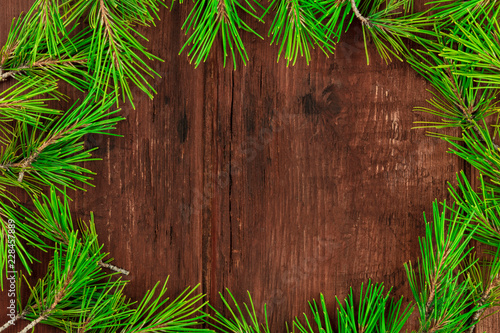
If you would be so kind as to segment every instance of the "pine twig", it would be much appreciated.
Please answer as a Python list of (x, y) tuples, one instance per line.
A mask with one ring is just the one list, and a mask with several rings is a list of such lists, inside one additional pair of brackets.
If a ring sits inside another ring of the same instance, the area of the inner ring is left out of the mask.
[[(473, 333), (476, 326), (476, 324), (474, 324), (481, 316), (485, 310), (486, 309), (481, 309), (477, 311), (476, 311), (470, 319), (470, 323), (472, 324), (466, 332), (467, 333)], [(483, 294), (483, 295), (478, 303), (479, 306), (481, 306), (485, 303), (489, 296), (489, 294)]]
[(356, 17), (360, 20), (362, 24), (368, 26), (368, 27), (372, 27), (372, 24), (369, 19), (364, 17), (360, 12), (356, 5), (356, 4), (355, 0), (350, 0), (351, 5), (352, 9), (355, 14)]
[(129, 271), (112, 264), (106, 263), (101, 260), (98, 263), (99, 266), (103, 268), (107, 268), (108, 269), (124, 275), (129, 275), (130, 273)]
[(445, 252), (441, 259), (440, 263), (436, 270), (436, 275), (432, 276), (431, 279), (431, 283), (429, 295), (428, 299), (425, 306), (425, 314), (426, 320), (431, 314), (434, 307), (432, 304), (435, 298), (437, 289), (439, 288), (439, 283), (438, 281), (440, 277), (442, 267), (444, 262), (448, 256), (449, 252), (448, 251), (449, 242), (445, 248)]
[(101, 21), (104, 25), (105, 32), (107, 33), (109, 40), (109, 44), (113, 46), (114, 47), (110, 47), (114, 63), (117, 66), (119, 66), (119, 62), (116, 51), (115, 44), (115, 39), (113, 31), (111, 27), (110, 20), (111, 20), (109, 12), (105, 4), (104, 0), (100, 0), (99, 5), (99, 9), (101, 17)]
[(48, 314), (47, 314), (39, 317), (35, 320), (31, 322), (25, 328), (18, 332), (21, 333), (26, 333), (30, 331), (32, 329), (38, 324), (42, 321), (48, 318)]
[(219, 21), (221, 21), (228, 22), (229, 20), (228, 13), (227, 15), (226, 5), (224, 1), (225, 0), (219, 0), (217, 6), (217, 16)]
[[(446, 71), (448, 75), (448, 78), (452, 84), (452, 90), (461, 103), (454, 103), (462, 112), (464, 116), (466, 121), (472, 126), (474, 131), (479, 137), (483, 142), (487, 142), (483, 134), (479, 129), (476, 123), (474, 123), (472, 115), (472, 105), (468, 108), (464, 107), (465, 103), (464, 99), (457, 86), (449, 67), (447, 66)], [(498, 151), (500, 150), (500, 146), (496, 144), (492, 141), (493, 147)], [(444, 63), (449, 65), (448, 61), (444, 58)]]
[[(498, 277), (492, 281), (489, 286), (482, 294), (480, 299), (477, 304), (478, 307), (482, 307), (487, 301), (491, 295), (492, 290), (497, 287), (500, 283), (500, 277)], [(473, 333), (475, 328), (476, 324), (475, 324), (484, 312), (486, 308), (482, 308), (482, 309), (477, 310), (469, 320), (470, 328), (465, 332), (468, 333)]]
[(14, 76), (16, 74), (23, 71), (24, 70), (30, 68), (30, 67), (26, 65), (20, 67), (16, 70), (11, 71), (3, 72), (3, 70), (0, 66), (0, 82), (5, 81), (9, 78)]
[(16, 164), (11, 165), (14, 167), (18, 167), (22, 168), (18, 176), (18, 182), (20, 183), (22, 182), (27, 168), (29, 168), (33, 162), (37, 159), (40, 153), (47, 147), (52, 144), (60, 138), (56, 135), (43, 143), (39, 148), (37, 148), (33, 154), (26, 158), (21, 162), (17, 164)]
[(14, 325), (15, 322), (20, 319), (24, 319), (24, 312), (20, 314), (15, 315), (17, 316), (13, 318), (15, 319), (12, 319), (8, 321), (2, 326), (0, 328), (0, 332), (4, 331), (5, 330), (9, 327), (13, 325)]
[(42, 312), (40, 316), (36, 319), (32, 321), (32, 322), (19, 332), (20, 333), (27, 333), (43, 320), (47, 319), (54, 310), (61, 300), (65, 295), (67, 290), (66, 290), (73, 277), (74, 272), (70, 271), (67, 276), (63, 285), (59, 291), (54, 297), (54, 301), (50, 307)]
[(73, 60), (73, 59), (68, 60), (67, 58), (58, 60), (56, 59), (47, 58), (45, 59), (41, 59), (31, 64), (31, 65), (27, 64), (20, 66), (15, 69), (10, 71), (4, 72), (2, 66), (0, 66), (0, 82), (5, 81), (10, 78), (15, 76), (17, 74), (29, 69), (34, 68), (42, 68), (46, 66), (61, 64), (66, 63), (71, 65), (76, 64), (83, 64), (87, 62), (87, 59), (77, 59)]
[[(20, 184), (23, 180), (26, 171), (31, 165), (39, 156), (41, 152), (49, 146), (55, 143), (62, 137), (62, 133), (58, 133), (45, 141), (35, 150), (33, 154), (22, 160), (21, 162), (2, 165), (0, 165), (0, 169), (21, 168), (17, 179)], [(70, 133), (76, 129), (79, 125), (76, 125), (66, 131), (66, 133)]]

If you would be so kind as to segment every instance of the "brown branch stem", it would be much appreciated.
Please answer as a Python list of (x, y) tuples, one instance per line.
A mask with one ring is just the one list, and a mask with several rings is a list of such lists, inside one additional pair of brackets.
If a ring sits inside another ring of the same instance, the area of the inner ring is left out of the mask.
[(16, 74), (24, 71), (31, 68), (38, 67), (42, 68), (42, 67), (59, 64), (65, 63), (76, 64), (80, 64), (85, 63), (88, 59), (73, 60), (63, 59), (52, 59), (48, 58), (46, 59), (42, 59), (35, 62), (30, 65), (26, 64), (16, 68), (10, 71), (4, 72), (2, 66), (0, 66), (0, 81), (5, 81), (11, 77), (15, 76)]
[(56, 136), (55, 136), (44, 142), (41, 146), (36, 149), (33, 154), (29, 156), (19, 163), (15, 164), (12, 164), (11, 167), (20, 167), (21, 169), (18, 176), (18, 182), (20, 183), (22, 182), (27, 168), (29, 168), (33, 162), (37, 159), (39, 155), (45, 148), (53, 143), (60, 137)]
[[(487, 142), (484, 136), (477, 126), (473, 121), (472, 112), (472, 105), (467, 108), (465, 106), (465, 101), (457, 86), (449, 67), (446, 67), (446, 71), (449, 79), (452, 84), (452, 89), (456, 96), (459, 100), (459, 103), (454, 103), (462, 112), (467, 122), (472, 126), (474, 131), (479, 137), (483, 142)], [(497, 151), (500, 150), (500, 146), (492, 142), (493, 146)], [(445, 59), (445, 64), (449, 65), (449, 64)]]
[(119, 67), (120, 66), (116, 52), (116, 50), (114, 42), (114, 36), (109, 20), (110, 22), (109, 12), (105, 4), (104, 0), (100, 0), (100, 8), (99, 10), (101, 14), (101, 21), (104, 25), (105, 32), (108, 34), (109, 39), (109, 43), (115, 65)]
[(18, 182), (20, 183), (22, 182), (27, 168), (29, 168), (33, 162), (37, 159), (39, 155), (42, 151), (44, 149), (49, 145), (53, 143), (51, 140), (48, 140), (37, 149), (36, 149), (34, 153), (28, 157), (17, 163), (12, 163), (2, 164), (0, 165), (0, 169), (7, 170), (11, 168), (21, 168), (21, 172), (20, 170), (18, 177)]
[(17, 320), (22, 319), (26, 319), (25, 316), (27, 313), (26, 309), (25, 311), (24, 309), (21, 313), (16, 315), (15, 318), (10, 320), (1, 327), (0, 328), (0, 332), (4, 331), (4, 330), (13, 325), (14, 325)]
[(4, 331), (5, 330), (9, 327), (15, 324), (16, 321), (23, 318), (23, 315), (21, 314), (17, 314), (14, 319), (12, 319), (8, 321), (2, 326), (0, 328), (0, 332)]
[(112, 264), (106, 263), (101, 260), (98, 263), (100, 267), (109, 269), (110, 270), (120, 273), (120, 274), (129, 275), (130, 273), (129, 271)]
[(219, 0), (217, 6), (217, 17), (219, 21), (227, 22), (228, 20), (228, 15), (226, 10), (226, 6), (224, 0)]
[[(492, 281), (488, 287), (482, 294), (480, 299), (477, 304), (478, 307), (482, 307), (488, 300), (491, 295), (492, 290), (495, 288), (499, 285), (500, 281), (500, 277), (497, 277)], [(484, 312), (486, 308), (482, 308), (475, 312), (474, 312), (473, 316), (469, 319), (469, 325), (471, 325), (467, 331), (465, 332), (468, 333), (473, 333), (476, 325), (476, 323)]]
[(357, 7), (355, 0), (350, 0), (351, 6), (352, 9), (355, 14), (356, 17), (360, 20), (362, 24), (368, 26), (368, 27), (372, 27), (372, 24), (368, 18), (366, 18), (362, 15)]
[(429, 295), (425, 308), (425, 319), (427, 320), (431, 313), (433, 308), (432, 303), (435, 299), (436, 289), (439, 288), (439, 284), (437, 281), (439, 280), (443, 264), (447, 257), (449, 253), (448, 252), (448, 248), (449, 244), (447, 244), (445, 248), (445, 251), (437, 268), (434, 276), (431, 276), (431, 283)]
[[(475, 329), (476, 325), (475, 322), (477, 322), (477, 321), (483, 313), (485, 309), (481, 309), (477, 311), (476, 311), (470, 319), (471, 326), (469, 328), (466, 332), (467, 333), (473, 333)], [(483, 302), (483, 297), (487, 295), (483, 295), (483, 296), (478, 304), (480, 306), (482, 306), (487, 298), (488, 297), (486, 297)]]
[(30, 68), (29, 66), (25, 65), (26, 66), (22, 66), (15, 70), (5, 72), (4, 73), (2, 68), (0, 68), (0, 81), (5, 81), (9, 78), (14, 76), (16, 74), (23, 71), (24, 70)]
[(18, 332), (21, 333), (26, 333), (33, 329), (34, 325), (35, 326), (42, 321), (46, 319), (47, 319), (48, 315), (42, 315), (35, 320), (31, 322), (22, 330)]
[(22, 330), (18, 333), (28, 333), (31, 329), (42, 321), (48, 318), (65, 295), (67, 290), (66, 290), (73, 277), (74, 272), (70, 271), (66, 277), (63, 285), (54, 298), (54, 301), (49, 308), (43, 311), (38, 318), (34, 320)]

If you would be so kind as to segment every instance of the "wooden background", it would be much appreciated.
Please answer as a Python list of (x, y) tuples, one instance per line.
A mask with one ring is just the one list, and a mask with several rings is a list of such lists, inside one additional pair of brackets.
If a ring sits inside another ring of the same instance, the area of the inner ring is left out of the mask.
[[(158, 94), (152, 102), (136, 90), (136, 110), (125, 104), (123, 113), (128, 119), (119, 124), (117, 132), (125, 137), (87, 137), (88, 147), (100, 146), (95, 155), (103, 160), (85, 165), (97, 172), (93, 188), (72, 194), (75, 217), (88, 218), (90, 210), (94, 212), (101, 241), (119, 265), (131, 271), (127, 294), (136, 301), (158, 281), (169, 277), (170, 294), (175, 295), (189, 285), (200, 284), (200, 290), (220, 309), (217, 293), (228, 287), (241, 302), (246, 300), (246, 291), (250, 290), (259, 312), (267, 302), (272, 332), (285, 332), (285, 324), (306, 310), (308, 301), (323, 292), (333, 314), (335, 295), (344, 298), (351, 286), (356, 290), (369, 279), (394, 287), (394, 295), (410, 295), (403, 263), (418, 258), (418, 236), (424, 234), (422, 211), (430, 212), (432, 200), (446, 198), (446, 182), (465, 166), (457, 157), (446, 153), (447, 145), (437, 139), (426, 137), (423, 130), (412, 129), (413, 122), (427, 117), (411, 111), (414, 106), (425, 105), (429, 85), (402, 62), (385, 64), (370, 46), (370, 66), (366, 64), (360, 25), (356, 22), (338, 45), (335, 56), (328, 58), (317, 50), (309, 67), (302, 58), (295, 67), (287, 67), (284, 61), (276, 62), (278, 48), (247, 34), (242, 35), (251, 61), (233, 72), (232, 64), (223, 69), (221, 50), (214, 50), (206, 63), (196, 68), (188, 62), (186, 54), (177, 55), (187, 36), (179, 29), (192, 6), (187, 5), (162, 12), (157, 28), (142, 30), (151, 39), (148, 48), (166, 61), (153, 66), (163, 78), (153, 81)], [(5, 0), (0, 13), (0, 43), (4, 44), (12, 18), (29, 9), (32, 0)], [(480, 331), (500, 327), (494, 316), (482, 324)], [(267, 35), (270, 21), (266, 26), (255, 24), (260, 35)], [(44, 274), (44, 265), (36, 265), (36, 277)], [(40, 326), (38, 332), (53, 332)], [(414, 315), (409, 329), (417, 324)], [(0, 310), (2, 324), (7, 319)], [(7, 295), (2, 294), (2, 309)]]

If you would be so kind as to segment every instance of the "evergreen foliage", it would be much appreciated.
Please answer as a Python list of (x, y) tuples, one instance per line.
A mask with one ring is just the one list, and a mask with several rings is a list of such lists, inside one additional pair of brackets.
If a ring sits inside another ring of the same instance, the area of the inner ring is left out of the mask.
[[(14, 80), (14, 84), (0, 92), (0, 272), (3, 278), (14, 269), (8, 255), (14, 251), (19, 261), (17, 283), (30, 291), (28, 301), (17, 300), (17, 316), (0, 328), (0, 332), (22, 319), (30, 322), (21, 332), (27, 332), (39, 324), (46, 324), (70, 332), (246, 332), (251, 333), (270, 332), (265, 305), (263, 318), (258, 318), (250, 293), (249, 303), (240, 305), (230, 291), (221, 298), (224, 310), (213, 308), (195, 288), (188, 288), (172, 301), (167, 298), (166, 283), (158, 284), (135, 304), (122, 293), (127, 282), (119, 277), (129, 272), (114, 265), (98, 240), (94, 221), (75, 221), (69, 209), (67, 189), (78, 190), (91, 183), (92, 172), (81, 164), (92, 159), (92, 150), (85, 149), (84, 136), (92, 134), (113, 135), (117, 123), (123, 119), (118, 108), (119, 101), (133, 103), (132, 87), (152, 98), (155, 92), (149, 80), (159, 77), (151, 62), (162, 60), (150, 53), (142, 43), (148, 40), (138, 32), (138, 27), (153, 26), (164, 3), (159, 0), (37, 0), (28, 12), (13, 21), (6, 43), (0, 50), (0, 81)], [(500, 146), (495, 142), (499, 133), (497, 97), (499, 85), (500, 56), (498, 15), (500, 2), (479, 0), (457, 1), (433, 0), (422, 11), (414, 12), (413, 0), (275, 0), (265, 3), (254, 0), (196, 0), (182, 28), (189, 35), (183, 48), (196, 67), (206, 60), (215, 47), (221, 47), (224, 63), (231, 57), (235, 70), (240, 61), (245, 65), (249, 58), (243, 42), (245, 33), (259, 36), (256, 25), (269, 22), (268, 40), (278, 49), (278, 57), (293, 65), (302, 57), (309, 63), (313, 48), (331, 56), (343, 34), (357, 20), (362, 27), (366, 50), (373, 45), (383, 59), (405, 61), (433, 86), (433, 97), (426, 106), (416, 106), (415, 111), (431, 114), (434, 120), (416, 125), (436, 131), (428, 134), (449, 142), (451, 152), (479, 170), (479, 187), (475, 188), (462, 172), (457, 176), (458, 187), (449, 186), (452, 204), (434, 202), (431, 222), (425, 219), (425, 235), (420, 240), (420, 258), (415, 265), (409, 262), (405, 267), (414, 302), (409, 304), (402, 298), (394, 299), (381, 283), (361, 284), (359, 295), (351, 289), (344, 303), (337, 299), (337, 328), (332, 324), (324, 295), (309, 304), (311, 313), (295, 319), (287, 328), (301, 333), (324, 332), (401, 332), (414, 309), (419, 318), (418, 332), (472, 332), (487, 309), (500, 305)], [(48, 251), (52, 257), (45, 276), (31, 286), (24, 275), (32, 272), (35, 250)], [(57, 88), (61, 80), (86, 95), (66, 110), (50, 108), (54, 101), (69, 101)], [(33, 201), (23, 205), (12, 193), (14, 188), (25, 190)], [(12, 224), (16, 228), (15, 239), (9, 237)], [(475, 251), (475, 243), (481, 243), (483, 251)]]

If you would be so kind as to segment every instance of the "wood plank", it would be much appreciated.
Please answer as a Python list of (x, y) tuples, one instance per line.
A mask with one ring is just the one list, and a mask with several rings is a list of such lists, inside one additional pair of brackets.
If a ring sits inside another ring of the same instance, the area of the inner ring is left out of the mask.
[(356, 290), (369, 279), (395, 286), (394, 295), (409, 295), (403, 262), (416, 258), (418, 253), (418, 235), (423, 233), (422, 211), (430, 211), (432, 199), (442, 199), (446, 192), (445, 181), (451, 179), (458, 168), (458, 158), (445, 154), (447, 146), (438, 140), (425, 137), (422, 131), (411, 129), (413, 121), (422, 117), (411, 112), (413, 106), (425, 104), (427, 84), (406, 65), (398, 62), (387, 65), (370, 48), (371, 66), (366, 65), (360, 26), (355, 25), (338, 46), (336, 56), (328, 60), (318, 51), (309, 67), (302, 60), (295, 67), (287, 68), (284, 60), (276, 65), (277, 47), (269, 47), (251, 37), (244, 37), (251, 59), (250, 64), (235, 71), (220, 68), (220, 58), (214, 59), (207, 67), (214, 84), (218, 83), (218, 89), (206, 114), (207, 122), (212, 123), (210, 134), (211, 167), (205, 169), (213, 178), (234, 168), (228, 186), (217, 188), (213, 191), (211, 213), (204, 223), (211, 223), (210, 243), (212, 250), (209, 296), (212, 301), (218, 292), (228, 287), (240, 301), (246, 300), (246, 290), (251, 291), (256, 305), (267, 303), (272, 331), (284, 332), (284, 322), (305, 311), (309, 300), (325, 293), (330, 308), (334, 308), (334, 294), (343, 297), (351, 286)]
[[(117, 130), (124, 138), (87, 137), (88, 147), (99, 146), (96, 156), (104, 160), (85, 165), (97, 172), (93, 188), (74, 194), (73, 210), (76, 216), (88, 218), (88, 211), (94, 211), (101, 241), (119, 265), (132, 271), (126, 293), (136, 301), (158, 281), (170, 275), (170, 295), (175, 295), (189, 285), (201, 284), (209, 299), (220, 309), (217, 292), (229, 287), (239, 301), (246, 300), (246, 290), (250, 291), (258, 307), (267, 302), (272, 332), (284, 332), (284, 323), (305, 310), (307, 301), (324, 293), (330, 309), (334, 309), (334, 295), (345, 296), (350, 285), (356, 290), (369, 279), (395, 286), (394, 294), (410, 296), (402, 263), (418, 256), (418, 236), (423, 234), (422, 211), (430, 211), (432, 199), (445, 197), (446, 184), (463, 165), (456, 157), (445, 153), (447, 146), (439, 140), (425, 137), (423, 131), (411, 129), (413, 122), (423, 116), (411, 112), (412, 106), (425, 105), (427, 84), (406, 65), (397, 62), (387, 65), (370, 49), (370, 66), (366, 65), (360, 26), (355, 24), (338, 45), (336, 55), (328, 59), (317, 50), (309, 67), (301, 59), (296, 66), (287, 68), (284, 60), (276, 64), (277, 48), (246, 34), (243, 38), (250, 58), (250, 65), (223, 68), (221, 50), (214, 51), (207, 64), (195, 69), (178, 51), (186, 38), (180, 27), (190, 7), (183, 6), (172, 11), (162, 10), (162, 19), (155, 30), (143, 30), (151, 38), (150, 49), (166, 61), (153, 65), (164, 79), (153, 81), (159, 95), (152, 101), (140, 96), (136, 101), (136, 111), (125, 105), (123, 112), (127, 117)], [(0, 14), (0, 41), (5, 40), (11, 18), (28, 9), (30, 0), (10, 2)], [(494, 330), (498, 326), (496, 319), (481, 328)], [(268, 23), (257, 28), (261, 35), (267, 35)], [(55, 332), (49, 328), (40, 328), (39, 332)]]

